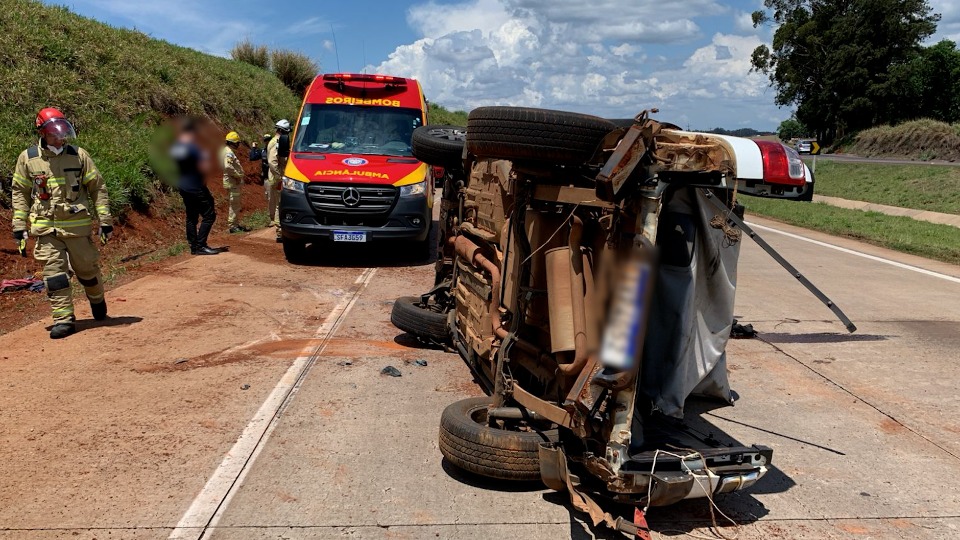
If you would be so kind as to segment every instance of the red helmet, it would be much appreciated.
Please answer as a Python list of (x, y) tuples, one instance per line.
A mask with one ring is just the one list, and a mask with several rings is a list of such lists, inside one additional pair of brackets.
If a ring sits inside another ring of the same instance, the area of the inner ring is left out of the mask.
[(39, 111), (36, 118), (36, 127), (42, 136), (52, 135), (61, 140), (74, 139), (76, 135), (74, 128), (61, 111), (52, 107), (48, 107)]

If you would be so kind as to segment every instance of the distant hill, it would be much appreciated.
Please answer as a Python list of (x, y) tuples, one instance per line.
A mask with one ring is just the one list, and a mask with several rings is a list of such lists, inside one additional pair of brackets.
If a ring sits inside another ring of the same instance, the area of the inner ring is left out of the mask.
[(741, 137), (747, 138), (761, 136), (775, 135), (775, 132), (767, 131), (760, 131), (750, 128), (742, 128), (734, 130), (729, 130), (718, 127), (704, 132), (722, 135)]
[(189, 114), (208, 118), (221, 128), (239, 131), (246, 141), (259, 140), (278, 118), (295, 116), (301, 100), (269, 72), (245, 63), (213, 56), (151, 38), (139, 32), (119, 29), (71, 13), (67, 8), (50, 6), (31, 0), (0, 0), (0, 80), (3, 86), (3, 98), (0, 102), (0, 206), (9, 207), (9, 186), (17, 154), (35, 142), (34, 117), (39, 108), (56, 105), (74, 122), (79, 133), (78, 144), (89, 150), (109, 185), (114, 211), (119, 213), (132, 207), (147, 208), (158, 181), (147, 162), (151, 139), (159, 123), (172, 115)]

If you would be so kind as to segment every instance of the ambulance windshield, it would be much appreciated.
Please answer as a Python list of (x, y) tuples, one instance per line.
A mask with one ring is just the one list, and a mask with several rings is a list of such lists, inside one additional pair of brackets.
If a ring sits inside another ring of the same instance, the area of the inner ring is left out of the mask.
[(374, 106), (309, 104), (304, 107), (296, 135), (294, 151), (309, 153), (342, 153), (399, 156), (411, 156), (411, 138), (413, 130), (422, 125), (422, 114), (420, 110), (407, 108)]

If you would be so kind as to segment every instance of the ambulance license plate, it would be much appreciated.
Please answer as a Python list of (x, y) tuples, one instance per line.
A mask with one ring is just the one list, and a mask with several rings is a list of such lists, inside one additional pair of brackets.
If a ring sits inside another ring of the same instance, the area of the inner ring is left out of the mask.
[(362, 243), (367, 241), (366, 236), (366, 232), (362, 231), (333, 231), (333, 240), (336, 242), (353, 242)]

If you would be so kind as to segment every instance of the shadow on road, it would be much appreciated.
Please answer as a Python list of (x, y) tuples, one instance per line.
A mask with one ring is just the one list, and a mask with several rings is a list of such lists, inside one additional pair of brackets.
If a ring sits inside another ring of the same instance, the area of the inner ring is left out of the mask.
[(519, 492), (533, 492), (542, 491), (546, 489), (544, 485), (539, 481), (507, 481), (489, 478), (471, 473), (459, 468), (443, 457), (441, 465), (445, 473), (452, 478), (462, 483), (476, 488), (493, 491), (508, 492), (514, 493)]
[(809, 343), (813, 344), (822, 343), (865, 342), (887, 341), (891, 336), (869, 334), (827, 333), (769, 333), (765, 332), (760, 334), (761, 340), (771, 343)]
[[(76, 321), (76, 331), (79, 332), (85, 330), (103, 327), (127, 326), (141, 322), (144, 318), (132, 316), (124, 316), (122, 317), (109, 317), (102, 321), (98, 321), (91, 319), (83, 319)], [(45, 327), (49, 331), (52, 327), (52, 325)]]
[(428, 253), (414, 242), (391, 240), (358, 244), (338, 243), (328, 240), (315, 242), (308, 245), (303, 259), (295, 263), (302, 266), (350, 268), (379, 267), (396, 267), (419, 266), (434, 263), (437, 257), (436, 240), (438, 232), (438, 221), (433, 221), (431, 228), (431, 232), (427, 241), (430, 247)]

